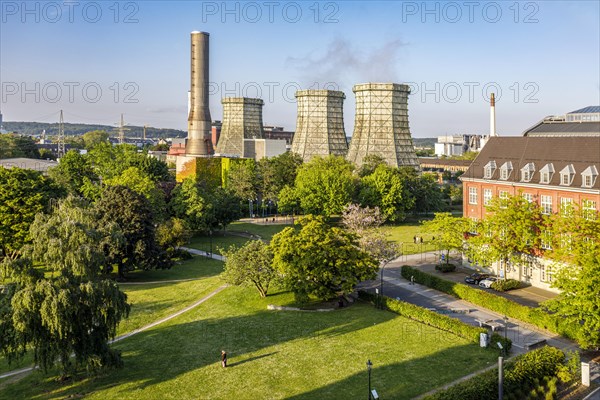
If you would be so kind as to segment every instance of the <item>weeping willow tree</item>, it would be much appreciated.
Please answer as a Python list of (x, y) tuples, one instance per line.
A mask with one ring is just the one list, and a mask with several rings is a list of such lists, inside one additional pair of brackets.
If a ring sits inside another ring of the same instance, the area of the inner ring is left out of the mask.
[(0, 296), (0, 326), (2, 333), (0, 340), (0, 351), (11, 361), (21, 358), (29, 347), (33, 352), (35, 363), (46, 371), (55, 366), (59, 366), (64, 376), (83, 366), (90, 372), (109, 367), (118, 367), (122, 365), (120, 354), (109, 346), (108, 341), (115, 336), (118, 322), (128, 315), (130, 308), (126, 296), (112, 280), (105, 279), (102, 274), (106, 260), (98, 244), (109, 234), (114, 235), (113, 240), (119, 240), (118, 229), (105, 229), (101, 232), (95, 228), (95, 217), (87, 205), (73, 198), (68, 198), (58, 204), (50, 215), (38, 214), (31, 227), (32, 244), (25, 247), (20, 258), (5, 258), (1, 266), (4, 288)]

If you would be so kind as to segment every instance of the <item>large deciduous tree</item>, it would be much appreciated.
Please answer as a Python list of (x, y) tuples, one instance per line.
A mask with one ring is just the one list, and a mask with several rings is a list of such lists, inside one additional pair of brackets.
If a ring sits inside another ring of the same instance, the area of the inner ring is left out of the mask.
[(446, 264), (449, 264), (449, 257), (451, 249), (459, 251), (464, 248), (465, 234), (469, 229), (469, 223), (465, 218), (459, 217), (454, 217), (449, 213), (435, 213), (435, 219), (423, 223), (424, 230), (434, 236), (433, 242), (438, 248), (446, 250)]
[(87, 157), (74, 150), (70, 150), (61, 158), (59, 164), (55, 167), (49, 170), (49, 176), (70, 193), (79, 196), (84, 195), (87, 187), (96, 183), (99, 179), (94, 170)]
[(107, 143), (109, 139), (109, 135), (106, 131), (100, 130), (90, 131), (85, 133), (82, 137), (85, 144), (85, 148), (89, 150), (96, 146), (98, 144), (103, 143)]
[(232, 163), (226, 174), (225, 181), (225, 188), (235, 195), (237, 197), (244, 200), (252, 199), (253, 200), (258, 197), (259, 178), (257, 172), (256, 162), (251, 159), (244, 159)]
[(101, 197), (95, 202), (94, 209), (98, 216), (98, 223), (101, 228), (117, 225), (123, 237), (122, 241), (104, 240), (101, 245), (111, 265), (117, 265), (119, 277), (124, 278), (127, 271), (135, 269), (171, 268), (171, 264), (167, 259), (164, 251), (158, 246), (155, 236), (155, 223), (150, 203), (144, 196), (125, 186), (106, 186)]
[[(5, 258), (1, 265), (2, 275), (6, 278), (4, 291), (0, 297), (0, 326), (2, 330), (0, 349), (11, 361), (22, 356), (27, 348), (32, 348), (35, 362), (45, 370), (59, 363), (64, 375), (80, 366), (84, 366), (91, 371), (107, 367), (121, 366), (122, 362), (119, 353), (109, 347), (108, 340), (115, 337), (118, 322), (129, 314), (129, 307), (126, 295), (120, 291), (115, 282), (100, 277), (106, 260), (98, 244), (104, 234), (95, 228), (95, 215), (84, 203), (69, 197), (57, 205), (51, 215), (38, 214), (31, 228), (32, 244), (25, 247), (21, 258)], [(33, 268), (34, 263), (45, 267), (50, 273), (45, 277), (37, 268)]]
[(258, 291), (261, 297), (266, 297), (270, 285), (277, 277), (277, 273), (273, 266), (273, 255), (269, 246), (260, 240), (254, 240), (248, 242), (239, 248), (232, 246), (222, 254), (226, 257), (223, 276), (227, 283), (235, 285), (249, 284), (254, 286)]
[(51, 199), (62, 197), (64, 193), (52, 180), (45, 177), (39, 172), (17, 168), (6, 168), (0, 167), (0, 249), (5, 256), (18, 250), (26, 243), (30, 241), (30, 226), (37, 214), (48, 210), (48, 205)]
[(600, 222), (596, 211), (588, 209), (577, 209), (564, 213), (553, 215), (552, 222), (553, 251), (545, 253), (557, 262), (552, 286), (560, 290), (560, 296), (544, 304), (548, 309), (555, 312), (574, 326), (580, 326), (579, 335), (576, 339), (582, 348), (596, 348), (600, 347), (600, 290)]
[(393, 168), (385, 164), (379, 164), (372, 173), (363, 177), (361, 181), (361, 187), (359, 195), (361, 204), (378, 207), (386, 220), (393, 222), (402, 221), (405, 217), (405, 213), (413, 207), (414, 203), (414, 198), (410, 196), (407, 186), (397, 168)]
[(318, 157), (313, 158), (310, 162), (304, 164), (299, 168), (295, 183), (296, 196), (300, 199), (300, 203), (301, 207), (305, 213), (315, 214), (329, 216), (336, 214), (341, 214), (347, 205), (350, 204), (356, 188), (356, 180), (353, 174), (353, 164), (341, 157), (332, 155), (324, 158)]
[(277, 202), (279, 199), (279, 194), (286, 185), (293, 186), (296, 178), (298, 168), (302, 165), (302, 159), (298, 154), (291, 152), (287, 152), (278, 156), (261, 159), (258, 164), (258, 174), (262, 181), (261, 186), (261, 190), (264, 198)]
[(274, 255), (274, 265), (282, 276), (285, 285), (294, 292), (298, 301), (302, 302), (307, 300), (310, 295), (320, 299), (329, 299), (353, 291), (356, 284), (361, 281), (375, 278), (378, 266), (377, 261), (368, 253), (360, 249), (357, 237), (341, 228), (328, 225), (323, 216), (306, 216), (295, 222), (299, 229), (288, 227), (274, 236), (271, 243), (271, 247)]

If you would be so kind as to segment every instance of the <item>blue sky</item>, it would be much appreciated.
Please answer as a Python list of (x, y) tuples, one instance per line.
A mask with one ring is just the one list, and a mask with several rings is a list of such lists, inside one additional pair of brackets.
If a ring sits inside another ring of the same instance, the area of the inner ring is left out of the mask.
[(354, 112), (353, 84), (369, 82), (409, 83), (414, 90), (409, 99), (410, 128), (414, 138), (457, 133), (487, 133), (489, 126), (488, 94), (497, 92), (497, 128), (500, 135), (517, 135), (548, 114), (561, 114), (589, 105), (600, 105), (600, 9), (598, 1), (486, 2), (359, 1), (317, 2), (259, 1), (255, 2), (171, 1), (22, 2), (0, 1), (0, 108), (6, 120), (55, 122), (62, 108), (67, 122), (115, 124), (123, 112), (128, 124), (186, 129), (190, 31), (197, 30), (210, 32), (211, 113), (214, 120), (223, 118), (220, 100), (223, 95), (264, 98), (264, 124), (295, 129), (296, 107), (293, 95), (297, 88), (337, 88), (345, 92), (345, 128), (348, 136), (352, 135)]

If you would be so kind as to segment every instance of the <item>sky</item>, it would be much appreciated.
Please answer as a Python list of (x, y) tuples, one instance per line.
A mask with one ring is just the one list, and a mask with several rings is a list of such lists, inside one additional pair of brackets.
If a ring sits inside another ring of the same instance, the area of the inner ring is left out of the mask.
[(600, 104), (600, 1), (458, 1), (454, 2), (392, 1), (373, 2), (349, 1), (267, 1), (245, 2), (201, 1), (0, 1), (0, 109), (6, 121), (57, 122), (62, 108), (66, 122), (116, 125), (122, 112), (127, 124), (187, 130), (187, 94), (190, 84), (190, 31), (210, 32), (210, 108), (213, 121), (222, 119), (221, 98), (226, 96), (263, 98), (263, 123), (294, 130), (296, 121), (295, 91), (301, 89), (333, 89), (345, 92), (344, 115), (346, 135), (351, 137), (354, 124), (354, 85), (369, 82), (407, 83), (411, 88), (409, 99), (409, 121), (412, 137), (431, 137), (450, 134), (489, 133), (489, 93), (495, 92), (497, 129), (500, 135), (518, 135), (547, 115), (560, 115), (587, 106)]

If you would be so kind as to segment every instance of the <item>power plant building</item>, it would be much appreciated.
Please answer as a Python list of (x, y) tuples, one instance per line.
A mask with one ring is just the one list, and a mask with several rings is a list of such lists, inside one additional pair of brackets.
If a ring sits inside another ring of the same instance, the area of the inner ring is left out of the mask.
[(297, 104), (297, 123), (292, 144), (291, 151), (300, 155), (305, 162), (316, 156), (327, 156), (331, 154), (341, 156), (346, 156), (348, 148), (343, 121), (343, 101), (346, 97), (342, 91), (322, 90), (301, 90), (296, 92)]
[(356, 97), (356, 108), (354, 129), (348, 153), (347, 159), (360, 167), (363, 163), (363, 159), (369, 155), (379, 155), (392, 167), (410, 166), (418, 170), (419, 164), (414, 148), (408, 121), (408, 97), (410, 90), (408, 85), (388, 83), (368, 83), (353, 86), (353, 91)]
[(244, 139), (264, 139), (263, 129), (262, 108), (265, 102), (261, 99), (238, 97), (222, 98), (223, 112), (223, 117), (219, 139), (216, 151), (219, 155), (235, 157), (244, 157)]

